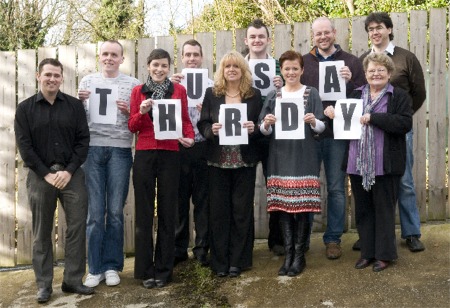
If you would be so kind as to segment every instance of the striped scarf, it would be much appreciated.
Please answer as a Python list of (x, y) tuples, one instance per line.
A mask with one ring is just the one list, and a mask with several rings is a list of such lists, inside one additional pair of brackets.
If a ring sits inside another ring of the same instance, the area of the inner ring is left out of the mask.
[[(362, 177), (362, 183), (363, 187), (366, 191), (370, 190), (372, 185), (375, 184), (375, 148), (373, 130), (373, 126), (369, 124), (362, 126), (361, 138), (358, 147), (358, 155), (356, 165), (357, 171), (359, 171)], [(375, 107), (381, 100), (381, 99), (385, 94), (388, 88), (388, 84), (384, 87), (376, 99), (372, 100), (370, 96), (370, 87), (367, 83), (362, 90), (362, 96), (364, 109), (363, 114), (372, 113)]]
[(153, 81), (150, 75), (149, 74), (146, 84), (148, 88), (153, 93), (151, 97), (151, 98), (155, 100), (162, 99), (164, 98), (167, 92), (170, 85), (170, 81), (167, 77), (162, 84), (160, 84)]

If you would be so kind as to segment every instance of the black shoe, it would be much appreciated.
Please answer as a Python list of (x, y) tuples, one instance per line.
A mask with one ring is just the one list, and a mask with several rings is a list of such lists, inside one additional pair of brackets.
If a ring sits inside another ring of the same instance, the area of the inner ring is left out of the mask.
[(63, 281), (61, 288), (63, 292), (70, 293), (74, 293), (84, 295), (90, 295), (94, 293), (95, 292), (94, 288), (89, 287), (82, 285), (84, 284), (76, 285), (69, 285), (64, 282)]
[(411, 252), (419, 252), (425, 250), (425, 248), (423, 244), (419, 239), (417, 236), (411, 236), (406, 239), (406, 243), (408, 247)]
[(182, 256), (176, 256), (174, 259), (174, 266), (175, 266), (180, 263), (185, 261), (188, 260), (188, 255), (186, 254)]
[(50, 287), (48, 288), (39, 288), (38, 292), (37, 293), (37, 302), (40, 303), (46, 303), (50, 299), (52, 292), (52, 288)]
[(151, 278), (143, 281), (143, 286), (148, 289), (150, 289), (156, 287), (156, 283), (154, 278)]
[(227, 277), (228, 276), (228, 272), (217, 272), (217, 276), (220, 278)]
[(235, 278), (239, 276), (240, 276), (241, 272), (240, 268), (238, 267), (230, 267), (229, 272), (229, 277), (231, 278)]
[(375, 259), (366, 259), (362, 258), (360, 259), (356, 262), (355, 267), (357, 269), (363, 269), (369, 266), (374, 260)]
[(356, 251), (360, 251), (361, 250), (360, 243), (360, 239), (358, 239), (354, 244), (353, 243), (352, 250)]
[(169, 280), (155, 280), (156, 287), (161, 288), (166, 286), (169, 282)]
[(379, 272), (385, 270), (389, 265), (390, 264), (389, 261), (376, 260), (373, 266), (373, 271), (375, 272)]

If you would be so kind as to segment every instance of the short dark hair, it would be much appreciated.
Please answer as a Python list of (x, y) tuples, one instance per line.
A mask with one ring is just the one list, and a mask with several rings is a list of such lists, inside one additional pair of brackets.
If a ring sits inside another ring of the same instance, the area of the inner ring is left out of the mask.
[(39, 74), (42, 72), (44, 65), (46, 65), (48, 64), (56, 67), (60, 67), (61, 69), (61, 73), (63, 73), (63, 67), (62, 63), (58, 60), (53, 58), (45, 58), (40, 62), (38, 66), (38, 70)]
[(255, 29), (265, 28), (267, 33), (267, 37), (270, 37), (270, 34), (268, 28), (261, 19), (255, 19), (249, 24), (246, 30), (246, 37), (249, 28), (252, 27), (257, 28)]
[(391, 29), (391, 33), (389, 35), (389, 39), (392, 40), (394, 39), (393, 30), (393, 23), (388, 13), (384, 12), (374, 12), (370, 14), (366, 17), (365, 24), (365, 29), (367, 33), (368, 31), (368, 27), (370, 23), (374, 22), (379, 24), (383, 24), (387, 27), (385, 28)]
[(121, 50), (121, 55), (123, 55), (123, 50), (124, 52), (123, 46), (119, 41), (115, 40), (108, 40), (104, 41), (101, 45), (100, 48), (99, 52), (100, 51), (102, 46), (103, 46), (103, 44), (108, 42), (109, 43), (116, 44), (120, 46)]
[(281, 67), (282, 67), (284, 62), (288, 60), (293, 61), (298, 60), (301, 67), (302, 68), (304, 67), (304, 63), (303, 58), (301, 54), (297, 52), (292, 50), (288, 50), (281, 55), (279, 60), (280, 66)]
[(195, 46), (199, 46), (200, 50), (200, 55), (203, 56), (202, 47), (200, 43), (196, 40), (195, 39), (191, 39), (187, 41), (182, 45), (181, 54), (184, 55), (184, 47), (187, 45)]
[(165, 50), (163, 49), (157, 48), (159, 49), (154, 49), (147, 58), (147, 65), (148, 65), (154, 60), (167, 58), (170, 66), (171, 60), (170, 54)]

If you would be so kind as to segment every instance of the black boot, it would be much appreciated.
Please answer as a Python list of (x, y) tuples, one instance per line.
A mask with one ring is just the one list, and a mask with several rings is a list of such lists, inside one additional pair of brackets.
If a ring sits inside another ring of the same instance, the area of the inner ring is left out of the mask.
[(279, 276), (286, 276), (291, 265), (294, 255), (293, 242), (294, 244), (293, 238), (294, 226), (292, 221), (293, 215), (285, 212), (280, 212), (279, 221), (281, 231), (284, 245), (285, 255), (284, 263), (279, 270), (278, 273)]
[(288, 271), (288, 276), (292, 277), (299, 275), (303, 271), (306, 266), (305, 254), (306, 250), (306, 245), (309, 234), (309, 224), (310, 224), (309, 220), (308, 213), (295, 214), (295, 220), (294, 224), (296, 225), (294, 236), (295, 250), (295, 254), (294, 259), (291, 266)]

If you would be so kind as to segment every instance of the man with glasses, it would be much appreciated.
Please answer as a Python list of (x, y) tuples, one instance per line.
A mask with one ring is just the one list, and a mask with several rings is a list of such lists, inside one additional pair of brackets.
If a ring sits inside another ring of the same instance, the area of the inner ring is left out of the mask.
[[(393, 61), (395, 65), (395, 70), (391, 76), (390, 82), (394, 87), (398, 87), (407, 91), (411, 97), (413, 103), (412, 108), (414, 113), (421, 107), (426, 97), (426, 93), (424, 77), (422, 68), (416, 56), (411, 52), (395, 45), (392, 41), (394, 37), (393, 32), (393, 23), (389, 15), (383, 12), (376, 12), (369, 15), (365, 21), (365, 29), (372, 44), (372, 49), (365, 53), (360, 58), (361, 62), (370, 52), (386, 53)], [(401, 179), (399, 190), (398, 200), (401, 229), (401, 238), (406, 239), (406, 243), (410, 251), (415, 252), (423, 251), (425, 248), (423, 244), (420, 240), (420, 219), (418, 209), (416, 203), (416, 197), (413, 177), (412, 173), (413, 161), (413, 131), (411, 130), (406, 136), (407, 151), (406, 152), (406, 169), (404, 174)], [(353, 250), (359, 250), (359, 239), (353, 246)]]
[[(327, 118), (327, 126), (324, 132), (320, 134), (319, 156), (324, 165), (327, 184), (327, 225), (326, 230), (323, 236), (323, 241), (326, 247), (326, 257), (331, 260), (340, 258), (342, 252), (340, 244), (345, 222), (345, 172), (341, 167), (344, 157), (347, 145), (347, 141), (334, 139), (333, 130), (333, 120)], [(365, 78), (362, 64), (357, 57), (342, 50), (338, 44), (335, 44), (336, 36), (336, 30), (329, 18), (321, 17), (312, 22), (312, 31), (314, 46), (311, 51), (303, 56), (304, 60), (304, 73), (300, 81), (304, 84), (319, 88), (319, 63), (327, 61), (335, 61), (344, 60), (344, 65), (339, 73), (346, 82), (346, 90), (348, 94), (354, 89), (365, 84)], [(323, 100), (323, 106), (324, 110), (329, 106), (335, 106), (336, 101), (329, 101)]]

